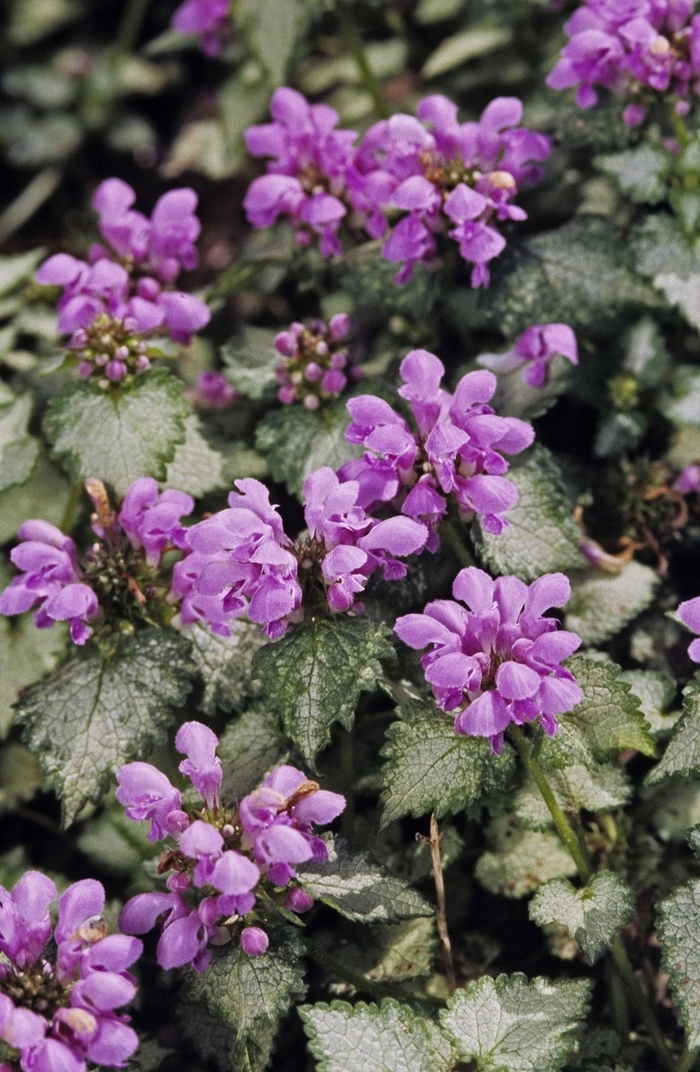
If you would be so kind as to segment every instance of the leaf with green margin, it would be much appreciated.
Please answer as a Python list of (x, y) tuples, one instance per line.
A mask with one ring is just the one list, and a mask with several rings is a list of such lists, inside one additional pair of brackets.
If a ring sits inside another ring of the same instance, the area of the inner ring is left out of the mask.
[(505, 26), (493, 26), (486, 23), (479, 25), (472, 25), (467, 29), (444, 38), (428, 58), (421, 71), (422, 78), (431, 79), (467, 62), (472, 59), (484, 55), (509, 44), (512, 38), (512, 28)]
[(29, 613), (10, 621), (0, 616), (0, 739), (8, 734), (14, 715), (12, 705), (18, 701), (20, 691), (44, 675), (54, 670), (64, 654), (67, 642), (67, 626), (62, 622), (50, 629), (36, 629)]
[(0, 407), (0, 493), (16, 485), (22, 484), (30, 477), (38, 458), (40, 450), (39, 441), (27, 433), (27, 424), (32, 413), (33, 403), (31, 395), (26, 394), (16, 398), (10, 405)]
[[(593, 812), (604, 813), (625, 805), (631, 796), (632, 788), (627, 774), (619, 764), (604, 764), (594, 771), (581, 764), (573, 764), (549, 773), (548, 780), (558, 802), (565, 812), (585, 810)], [(529, 829), (546, 830), (552, 826), (552, 817), (534, 781), (527, 780), (515, 796), (515, 813), (522, 825)]]
[(263, 328), (245, 325), (241, 334), (221, 348), (221, 356), (226, 365), (226, 378), (238, 392), (252, 399), (259, 399), (280, 386), (275, 371), (281, 360), (280, 355), (274, 348), (274, 340), (278, 332), (274, 329)]
[(541, 736), (538, 741), (539, 760), (548, 770), (579, 762), (593, 769), (600, 763), (628, 749), (633, 749), (649, 756), (655, 756), (655, 746), (637, 697), (632, 693), (629, 685), (620, 678), (620, 667), (614, 662), (579, 654), (566, 661), (566, 667), (574, 676), (583, 693), (583, 699), (572, 711), (556, 717), (561, 731), (553, 737)]
[(200, 497), (211, 491), (225, 486), (224, 468), (225, 460), (221, 453), (211, 447), (202, 433), (201, 424), (196, 415), (191, 414), (185, 418), (185, 440), (177, 444), (173, 458), (167, 465), (166, 478), (162, 485), (162, 490), (175, 489), (185, 492), (195, 497)]
[(501, 535), (497, 536), (484, 532), (476, 521), (472, 527), (476, 548), (487, 569), (499, 575), (513, 574), (529, 583), (546, 573), (572, 569), (582, 566), (584, 560), (579, 550), (580, 533), (571, 516), (571, 505), (568, 500), (559, 469), (550, 452), (539, 444), (535, 444), (523, 462), (509, 471), (508, 478), (518, 490), (519, 500), (506, 514), (508, 525)]
[(665, 671), (641, 670), (626, 670), (619, 677), (629, 685), (632, 692), (640, 701), (641, 708), (653, 735), (657, 738), (670, 732), (682, 713), (677, 711), (668, 714), (664, 713), (676, 695), (676, 681)]
[(218, 709), (228, 712), (240, 708), (251, 692), (252, 667), (254, 655), (266, 641), (258, 626), (246, 620), (238, 619), (229, 623), (230, 637), (223, 637), (214, 633), (204, 624), (196, 623), (183, 629), (183, 634), (191, 643), (191, 656), (203, 683), (203, 692), (198, 706), (208, 717), (213, 717)]
[(155, 887), (141, 866), (144, 861), (152, 860), (157, 849), (148, 839), (148, 826), (144, 823), (137, 823), (127, 817), (122, 806), (111, 792), (97, 813), (86, 822), (77, 840), (77, 846), (94, 864), (109, 874), (119, 875), (131, 880), (128, 891), (133, 894), (138, 891), (150, 891)]
[(69, 825), (87, 802), (98, 802), (111, 777), (122, 764), (141, 757), (165, 738), (165, 731), (173, 720), (172, 707), (182, 704), (191, 687), (190, 676), (193, 670), (187, 641), (173, 631), (149, 629), (129, 639), (115, 655), (108, 659), (95, 651), (71, 660), (49, 679), (25, 691), (18, 705), (16, 721), (24, 725), (23, 738), (40, 763), (62, 801), (64, 825)]
[(356, 704), (362, 691), (373, 691), (382, 676), (380, 659), (394, 657), (394, 649), (390, 642), (391, 633), (386, 626), (363, 617), (339, 616), (330, 619), (318, 618), (293, 629), (279, 641), (264, 646), (254, 656), (254, 673), (262, 680), (267, 700), (279, 713), (287, 732), (307, 762), (313, 764), (316, 754), (330, 742), (330, 729), (337, 720), (348, 730), (353, 725)]
[(659, 582), (658, 574), (651, 568), (633, 560), (625, 565), (619, 574), (613, 575), (597, 571), (572, 575), (571, 596), (566, 606), (564, 627), (580, 636), (584, 644), (592, 645), (604, 642), (614, 636), (651, 604)]
[(491, 848), (482, 854), (476, 865), (475, 877), (489, 892), (516, 899), (527, 895), (543, 883), (554, 877), (575, 875), (576, 867), (557, 834), (522, 829), (512, 817), (506, 815), (493, 820), (488, 829), (487, 836)]
[(627, 264), (627, 246), (609, 220), (594, 216), (581, 216), (557, 229), (536, 235), (511, 246), (494, 264), (490, 288), (478, 293), (475, 316), (485, 324), (495, 326), (508, 338), (514, 338), (534, 323), (565, 322), (578, 331), (601, 333), (609, 328), (623, 311), (660, 303), (653, 291), (632, 273)]
[(390, 874), (371, 860), (367, 853), (350, 852), (345, 841), (330, 834), (324, 837), (329, 853), (328, 859), (320, 863), (310, 863), (296, 868), (299, 885), (315, 900), (320, 900), (354, 922), (375, 923), (389, 923), (416, 917), (433, 917), (434, 909), (422, 896), (402, 880)]
[(54, 453), (64, 464), (71, 478), (76, 482), (89, 478), (98, 478), (112, 485), (117, 495), (122, 496), (134, 481), (147, 475), (160, 480), (166, 476), (166, 464), (174, 459), (176, 446), (185, 441), (185, 421), (191, 411), (184, 395), (181, 381), (164, 370), (152, 370), (137, 377), (133, 386), (118, 393), (104, 392), (87, 381), (71, 382), (50, 402), (45, 425)]
[(59, 467), (50, 461), (46, 453), (42, 449), (30, 478), (21, 485), (17, 485), (0, 494), (0, 544), (5, 543), (14, 536), (23, 522), (28, 518), (38, 518), (60, 527), (70, 494), (70, 485)]
[(417, 264), (411, 279), (405, 284), (398, 287), (394, 281), (396, 265), (383, 259), (380, 252), (382, 243), (378, 241), (365, 243), (353, 250), (344, 257), (343, 273), (341, 279), (342, 289), (351, 296), (355, 312), (364, 319), (379, 321), (384, 326), (392, 315), (405, 317), (412, 323), (420, 323), (430, 316), (440, 292), (440, 274), (421, 263)]
[(220, 739), (218, 754), (222, 762), (223, 773), (222, 798), (226, 803), (239, 800), (259, 786), (265, 776), (271, 769), (288, 761), (291, 751), (288, 740), (283, 734), (278, 716), (261, 706), (254, 706), (227, 725)]
[[(662, 394), (659, 400), (658, 407), (664, 415), (675, 424), (685, 426), (700, 427), (700, 369), (691, 365), (678, 365), (674, 371), (671, 392)], [(698, 296), (694, 299), (696, 308), (700, 297), (700, 275), (698, 275)], [(700, 327), (700, 316), (695, 326)]]
[(619, 875), (610, 871), (603, 871), (594, 875), (587, 885), (577, 889), (567, 879), (554, 879), (540, 886), (536, 891), (528, 907), (530, 919), (540, 926), (555, 925), (565, 928), (578, 943), (591, 964), (595, 964), (614, 940), (621, 928), (631, 921), (635, 908), (632, 891)]
[(203, 1060), (212, 1061), (220, 1072), (262, 1072), (269, 1064), (277, 1030), (277, 1024), (265, 1024), (256, 1032), (237, 1043), (235, 1033), (206, 1011), (203, 1005), (181, 1002), (175, 1016), (183, 1034)]
[(27, 252), (6, 256), (0, 256), (0, 296), (4, 296), (23, 283), (30, 281), (38, 264), (46, 254), (46, 249), (39, 248)]
[(381, 753), (387, 760), (382, 771), (384, 794), (381, 828), (409, 813), (417, 818), (431, 811), (439, 818), (449, 811), (458, 812), (475, 801), (484, 793), (508, 788), (515, 769), (514, 752), (506, 743), (500, 756), (494, 755), (487, 739), (458, 735), (454, 729), (454, 719), (438, 711), (432, 702), (411, 701), (397, 709), (398, 720), (386, 731), (388, 740)]
[(262, 62), (274, 87), (284, 84), (296, 43), (305, 27), (310, 13), (308, 4), (299, 0), (238, 0), (235, 9), (235, 17), (238, 24), (243, 30), (251, 52)]
[(661, 147), (645, 144), (638, 147), (617, 153), (601, 155), (594, 159), (594, 164), (600, 170), (614, 178), (619, 189), (635, 203), (656, 204), (667, 196), (666, 177), (672, 166), (673, 158), (671, 154)]
[(592, 983), (588, 980), (565, 980), (554, 982), (540, 976), (529, 981), (522, 973), (492, 977), (484, 976), (458, 991), (449, 999), (447, 1008), (440, 1013), (441, 1025), (453, 1041), (463, 1059), (473, 1061), (480, 1072), (554, 1072), (564, 1065), (573, 1047), (577, 1033), (587, 1012)]
[(272, 926), (266, 927), (270, 940), (268, 950), (260, 956), (248, 957), (236, 940), (219, 950), (215, 949), (209, 967), (202, 973), (189, 972), (185, 980), (183, 990), (185, 1000), (191, 1004), (201, 1004), (216, 1019), (236, 1033), (238, 1042), (256, 1033), (267, 1024), (274, 1024), (304, 992), (304, 947), (295, 928), (280, 925)]
[(373, 926), (371, 930), (372, 967), (364, 972), (366, 978), (377, 982), (396, 981), (431, 975), (437, 946), (437, 935), (434, 915), (430, 917), (418, 917), (395, 924)]
[(696, 674), (695, 678), (687, 685), (683, 693), (683, 714), (674, 727), (668, 744), (661, 760), (654, 766), (645, 779), (645, 784), (651, 786), (658, 785), (666, 781), (679, 778), (685, 781), (700, 776), (700, 675)]
[(354, 1005), (339, 1001), (303, 1006), (299, 1010), (309, 1042), (309, 1047), (317, 1062), (317, 1072), (394, 1072), (448, 1072), (455, 1060), (452, 1046), (434, 1023), (415, 1014), (411, 1008), (387, 997), (380, 1006), (359, 1002)]
[(677, 306), (690, 324), (695, 327), (700, 327), (700, 315), (698, 311), (698, 299), (700, 295), (700, 256), (695, 245), (690, 243), (677, 217), (666, 213), (657, 213), (648, 217), (633, 229), (629, 237), (638, 272), (643, 276), (650, 277), (657, 290), (661, 291), (669, 304)]
[(700, 1047), (700, 880), (695, 879), (678, 888), (658, 905), (657, 932), (663, 948), (661, 970), (668, 973), (670, 989), (677, 1007), (679, 1020), (686, 1030), (685, 1048), (691, 1051)]
[(345, 440), (345, 431), (349, 422), (349, 414), (343, 402), (311, 412), (301, 405), (286, 406), (270, 411), (256, 427), (256, 449), (267, 454), (270, 470), (275, 481), (285, 482), (290, 493), (299, 496), (308, 476), (322, 466), (328, 466), (336, 470), (348, 461), (359, 456), (361, 449)]

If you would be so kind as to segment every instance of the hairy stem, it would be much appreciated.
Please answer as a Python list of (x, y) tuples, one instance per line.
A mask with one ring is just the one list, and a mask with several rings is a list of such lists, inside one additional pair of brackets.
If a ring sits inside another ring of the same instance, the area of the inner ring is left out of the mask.
[(436, 893), (437, 907), (437, 928), (443, 949), (443, 955), (448, 986), (451, 994), (456, 991), (456, 981), (453, 962), (451, 943), (448, 930), (446, 912), (446, 904), (444, 880), (441, 859), (439, 826), (436, 817), (433, 811), (430, 821), (430, 831), (429, 842)]
[(353, 15), (347, 9), (342, 2), (337, 9), (341, 31), (347, 48), (351, 53), (360, 73), (365, 87), (372, 100), (376, 114), (381, 119), (386, 119), (390, 114), (383, 96), (380, 84), (371, 66)]
[(474, 559), (462, 540), (453, 521), (449, 520), (444, 520), (440, 526), (440, 534), (452, 551), (462, 566), (467, 567), (475, 565)]
[[(594, 873), (586, 845), (576, 834), (558, 803), (544, 772), (534, 757), (521, 729), (512, 723), (508, 730), (509, 738), (513, 741), (526, 768), (538, 787), (560, 836), (575, 863), (582, 881), (587, 883)], [(652, 1008), (643, 991), (619, 935), (611, 946), (611, 956), (628, 993), (649, 1033), (649, 1039), (664, 1069), (670, 1072), (675, 1066)]]

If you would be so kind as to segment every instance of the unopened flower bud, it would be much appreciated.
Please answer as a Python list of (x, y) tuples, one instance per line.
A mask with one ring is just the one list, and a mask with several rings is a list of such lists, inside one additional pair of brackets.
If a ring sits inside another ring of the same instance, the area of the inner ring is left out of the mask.
[(107, 364), (106, 373), (109, 379), (113, 382), (120, 382), (127, 374), (127, 367), (122, 361), (112, 360)]
[(321, 386), (323, 391), (329, 394), (339, 394), (345, 386), (347, 381), (343, 373), (334, 369), (330, 369), (324, 376), (321, 382)]
[(310, 411), (314, 411), (318, 409), (320, 404), (317, 396), (313, 395), (306, 395), (303, 401), (304, 406)]
[(93, 372), (93, 365), (89, 362), (83, 361), (79, 363), (78, 372), (82, 378), (89, 379)]
[(269, 939), (267, 935), (261, 928), (255, 927), (247, 927), (242, 930), (240, 938), (240, 944), (243, 951), (249, 956), (259, 956), (265, 953), (269, 944)]
[(312, 898), (304, 891), (298, 887), (294, 887), (288, 891), (284, 902), (284, 906), (292, 911), (300, 914), (310, 910), (314, 903)]
[(304, 374), (307, 381), (311, 383), (319, 381), (323, 375), (323, 370), (320, 365), (314, 362), (310, 362), (306, 367)]
[(333, 341), (339, 341), (347, 335), (350, 327), (350, 318), (348, 314), (343, 313), (335, 315), (330, 319), (328, 327), (330, 336)]

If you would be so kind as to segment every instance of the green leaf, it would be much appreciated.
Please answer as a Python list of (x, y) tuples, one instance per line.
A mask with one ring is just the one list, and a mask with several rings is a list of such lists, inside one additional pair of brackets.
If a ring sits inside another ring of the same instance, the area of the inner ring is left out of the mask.
[(5, 543), (14, 536), (23, 522), (28, 518), (42, 519), (60, 527), (70, 494), (70, 486), (60, 469), (51, 462), (45, 452), (41, 451), (34, 469), (29, 479), (20, 485), (16, 485), (5, 492), (0, 493), (0, 544)]
[[(572, 366), (567, 359), (558, 354), (549, 364), (546, 383), (536, 388), (527, 384), (523, 378), (523, 369), (519, 368), (507, 373), (497, 374), (498, 385), (492, 404), (497, 413), (502, 416), (513, 416), (530, 421), (542, 415), (553, 406), (560, 395), (565, 392), (570, 381)], [(488, 359), (494, 355), (481, 355), (476, 361), (488, 368), (493, 368)]]
[(252, 665), (255, 653), (265, 641), (257, 625), (246, 620), (239, 619), (230, 623), (231, 637), (223, 637), (214, 633), (205, 625), (196, 623), (184, 629), (182, 634), (190, 641), (192, 659), (203, 682), (203, 692), (198, 706), (207, 716), (213, 717), (218, 707), (227, 712), (240, 708), (251, 690)]
[(13, 721), (12, 705), (17, 702), (21, 690), (55, 669), (63, 655), (67, 641), (67, 627), (62, 623), (47, 629), (37, 629), (33, 624), (30, 614), (19, 617), (11, 623), (5, 617), (0, 617), (0, 738), (5, 738)]
[(440, 1015), (442, 1026), (454, 1042), (462, 1058), (474, 1062), (479, 1072), (552, 1072), (562, 1067), (574, 1045), (576, 1034), (587, 1011), (591, 985), (588, 980), (567, 980), (553, 982), (541, 977), (528, 981), (524, 975), (518, 973), (513, 975), (500, 975), (495, 979), (485, 976), (456, 992)]
[(547, 832), (524, 830), (510, 816), (503, 816), (492, 821), (487, 833), (488, 841), (492, 847), (481, 855), (475, 869), (475, 876), (482, 885), (492, 893), (511, 898), (520, 898), (530, 893), (541, 884), (553, 878), (576, 874), (576, 868), (558, 836)]
[(392, 315), (404, 317), (411, 323), (420, 323), (430, 316), (440, 291), (440, 277), (438, 272), (429, 269), (422, 263), (417, 264), (412, 277), (405, 285), (397, 286), (394, 280), (396, 273), (396, 265), (383, 259), (380, 254), (381, 242), (368, 242), (352, 251), (344, 257), (344, 271), (341, 279), (342, 287), (351, 297), (358, 316), (379, 322), (383, 327)]
[[(364, 973), (367, 979), (378, 982), (399, 981), (432, 974), (437, 941), (435, 918), (431, 917), (418, 917), (395, 924), (374, 926), (371, 930), (371, 943), (374, 954), (373, 966)], [(379, 960), (375, 957), (379, 951)]]
[(33, 404), (31, 396), (26, 394), (17, 398), (9, 405), (0, 408), (0, 493), (15, 485), (22, 484), (29, 478), (39, 456), (40, 446), (39, 441), (27, 433), (27, 424), (31, 415)]
[(301, 405), (284, 406), (268, 413), (256, 428), (256, 448), (267, 455), (271, 473), (275, 480), (286, 484), (291, 494), (300, 495), (306, 478), (321, 466), (329, 466), (336, 471), (348, 460), (359, 456), (358, 447), (345, 441), (345, 431), (349, 422), (349, 415), (343, 402), (327, 408), (311, 412)]
[(106, 802), (97, 815), (86, 823), (77, 841), (79, 849), (88, 856), (92, 862), (109, 873), (131, 878), (130, 892), (134, 892), (134, 880), (144, 891), (154, 888), (140, 867), (144, 860), (152, 859), (156, 850), (147, 835), (148, 828), (146, 823), (137, 823), (127, 817), (123, 806), (110, 794)]
[[(617, 764), (605, 764), (593, 771), (581, 764), (572, 764), (561, 770), (554, 770), (547, 777), (558, 802), (564, 811), (579, 811), (583, 809), (593, 812), (604, 813), (625, 805), (633, 791), (625, 771)], [(527, 780), (515, 797), (515, 813), (522, 824), (528, 829), (547, 830), (552, 826), (551, 815), (534, 782)]]
[(239, 0), (236, 6), (236, 19), (243, 29), (250, 49), (264, 64), (273, 86), (279, 86), (285, 82), (288, 67), (297, 41), (306, 24), (308, 16), (308, 6), (300, 0)]
[(162, 480), (166, 474), (166, 465), (174, 459), (176, 446), (185, 441), (185, 420), (191, 412), (180, 381), (164, 370), (153, 370), (138, 377), (132, 387), (119, 393), (103, 392), (87, 381), (71, 382), (50, 402), (45, 424), (55, 454), (63, 463), (72, 479), (77, 482), (91, 477), (101, 479), (111, 484), (120, 497), (135, 480), (148, 475)]
[(190, 688), (189, 676), (193, 669), (188, 656), (188, 643), (173, 631), (149, 629), (126, 642), (121, 650), (109, 660), (96, 652), (73, 659), (46, 681), (25, 691), (18, 706), (17, 721), (24, 725), (24, 741), (36, 755), (62, 801), (64, 825), (69, 825), (87, 802), (98, 801), (111, 777), (122, 764), (147, 754), (153, 745), (162, 741), (173, 717), (171, 707), (182, 703)]
[(281, 359), (273, 344), (277, 334), (276, 330), (245, 325), (240, 335), (221, 348), (221, 356), (227, 366), (226, 371), (227, 379), (238, 392), (252, 399), (259, 399), (279, 386), (275, 370)]
[(669, 974), (669, 985), (678, 1010), (679, 1019), (686, 1030), (685, 1046), (687, 1050), (696, 1050), (700, 1045), (700, 880), (696, 879), (683, 885), (661, 903), (658, 908), (657, 929), (663, 948), (661, 970)]
[(355, 1006), (339, 1001), (304, 1006), (299, 1010), (309, 1042), (309, 1047), (317, 1062), (317, 1072), (398, 1072), (448, 1072), (454, 1061), (452, 1047), (432, 1022), (417, 1016), (409, 1007), (387, 997), (380, 1006), (358, 1002)]
[(665, 379), (670, 365), (670, 355), (663, 336), (655, 320), (649, 316), (645, 316), (629, 329), (624, 338), (625, 357), (623, 363), (624, 370), (632, 374), (641, 387), (655, 387)]
[(576, 655), (567, 661), (566, 666), (573, 674), (583, 693), (583, 700), (570, 712), (557, 716), (561, 731), (551, 739), (542, 735), (540, 739), (539, 759), (546, 768), (566, 766), (571, 763), (582, 763), (591, 768), (627, 749), (633, 749), (650, 756), (655, 756), (655, 747), (637, 697), (632, 693), (628, 684), (620, 678), (620, 668), (614, 662), (585, 655)]
[(288, 926), (268, 927), (270, 942), (267, 952), (260, 956), (250, 957), (242, 951), (236, 940), (220, 950), (215, 950), (210, 966), (202, 973), (189, 972), (185, 980), (184, 989), (185, 1000), (191, 1004), (200, 1004), (216, 1019), (235, 1032), (239, 1041), (258, 1032), (265, 1024), (273, 1024), (304, 993), (304, 948), (295, 929)]
[(564, 927), (578, 943), (591, 964), (595, 963), (613, 942), (620, 928), (629, 923), (634, 913), (634, 900), (631, 889), (615, 872), (604, 871), (595, 875), (584, 887), (577, 889), (567, 879), (554, 879), (538, 888), (529, 905), (529, 917), (540, 926), (555, 924)]
[(80, 5), (73, 0), (16, 0), (12, 8), (12, 17), (7, 31), (9, 43), (18, 46), (31, 45), (47, 36), (64, 23), (78, 17), (81, 12)]
[(680, 716), (681, 712), (664, 713), (676, 694), (676, 683), (670, 675), (662, 671), (638, 670), (627, 670), (620, 675), (620, 679), (629, 684), (632, 692), (639, 699), (642, 711), (655, 737), (669, 733)]
[(667, 193), (666, 177), (671, 167), (673, 158), (669, 152), (659, 147), (644, 144), (639, 147), (618, 153), (602, 155), (595, 158), (594, 163), (603, 172), (614, 177), (620, 190), (636, 203), (655, 204), (664, 199)]
[(651, 604), (659, 582), (658, 574), (651, 568), (633, 560), (625, 565), (619, 574), (609, 574), (598, 571), (574, 575), (570, 600), (567, 604), (564, 625), (566, 629), (578, 634), (586, 645), (593, 645), (604, 642), (614, 636)]
[(171, 462), (167, 465), (165, 481), (162, 486), (163, 490), (170, 488), (180, 490), (196, 497), (200, 497), (213, 490), (224, 486), (224, 456), (210, 446), (202, 433), (200, 420), (193, 413), (185, 418), (185, 439), (175, 447), (175, 452)]
[(228, 1028), (219, 1020), (209, 1014), (202, 1004), (191, 1005), (182, 1002), (177, 1009), (177, 1022), (184, 1035), (204, 1061), (212, 1061), (220, 1072), (262, 1072), (268, 1066), (275, 1040), (277, 1024), (263, 1024), (256, 1032), (237, 1042), (235, 1032)]
[(260, 785), (264, 777), (272, 768), (288, 761), (290, 754), (289, 744), (282, 732), (278, 716), (259, 706), (254, 706), (227, 725), (220, 739), (218, 754), (222, 761), (223, 773), (222, 798), (227, 802), (237, 801)]
[(37, 266), (45, 255), (46, 251), (40, 248), (23, 253), (7, 256), (0, 256), (0, 297), (4, 297), (22, 283), (28, 282), (32, 277)]
[(433, 810), (439, 818), (448, 811), (457, 812), (474, 802), (484, 793), (507, 789), (515, 770), (514, 752), (507, 743), (500, 756), (494, 755), (486, 739), (459, 735), (455, 732), (453, 717), (442, 715), (431, 702), (412, 701), (397, 709), (398, 720), (391, 725), (387, 732), (388, 741), (381, 753), (387, 760), (382, 772), (382, 781), (384, 786), (382, 828), (407, 814), (419, 817)]
[(571, 509), (557, 464), (548, 450), (537, 443), (532, 449), (524, 462), (509, 471), (508, 478), (517, 488), (520, 500), (507, 513), (508, 526), (499, 537), (483, 531), (477, 522), (472, 526), (478, 553), (488, 569), (497, 574), (513, 574), (528, 582), (532, 582), (543, 574), (580, 567), (583, 562), (579, 549), (580, 534), (571, 516)]
[(320, 900), (354, 922), (375, 923), (388, 923), (415, 917), (433, 916), (435, 910), (422, 896), (400, 879), (391, 875), (371, 860), (367, 853), (349, 852), (345, 841), (334, 839), (333, 835), (327, 835), (324, 839), (328, 845), (329, 857), (326, 862), (309, 864), (297, 868), (298, 881), (303, 889), (315, 900)]
[(329, 743), (331, 726), (338, 720), (347, 730), (353, 725), (356, 704), (362, 691), (373, 691), (382, 675), (380, 659), (394, 656), (388, 627), (364, 617), (353, 618), (340, 615), (331, 619), (314, 619), (292, 630), (278, 642), (264, 646), (254, 655), (254, 672), (263, 682), (266, 697), (282, 718), (285, 729), (308, 763), (313, 763), (316, 753)]
[(647, 776), (645, 784), (652, 786), (660, 784), (671, 779), (681, 778), (686, 781), (700, 775), (700, 676), (696, 675), (694, 679), (687, 685), (683, 693), (683, 714), (675, 726), (663, 757), (652, 769)]
[(637, 271), (643, 276), (651, 278), (655, 287), (661, 291), (670, 305), (676, 305), (689, 323), (696, 328), (700, 327), (700, 315), (698, 304), (700, 293), (700, 256), (697, 249), (688, 240), (678, 219), (666, 213), (658, 213), (650, 216), (637, 226), (631, 234), (631, 244), (636, 260)]
[[(678, 365), (674, 371), (671, 392), (662, 395), (659, 401), (659, 408), (665, 416), (676, 424), (689, 426), (700, 427), (700, 370), (696, 366), (686, 365)], [(698, 291), (693, 300), (696, 304), (700, 299), (700, 275), (698, 275)], [(700, 327), (700, 317), (694, 326)]]
[(507, 338), (514, 338), (533, 323), (566, 322), (578, 331), (593, 331), (597, 334), (609, 329), (620, 314), (628, 309), (655, 303), (654, 294), (627, 267), (627, 246), (609, 220), (594, 216), (581, 216), (555, 230), (543, 233), (515, 244), (495, 262), (490, 289), (476, 295), (476, 313), (486, 324), (495, 325)]
[(512, 30), (506, 26), (496, 27), (484, 25), (472, 27), (443, 39), (435, 51), (430, 54), (421, 71), (422, 78), (431, 79), (474, 58), (485, 55), (509, 43), (512, 37)]

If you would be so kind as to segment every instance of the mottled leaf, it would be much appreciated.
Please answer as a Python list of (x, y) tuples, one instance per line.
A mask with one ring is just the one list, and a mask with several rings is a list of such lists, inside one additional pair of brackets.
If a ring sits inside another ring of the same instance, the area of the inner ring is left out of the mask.
[(478, 859), (474, 875), (484, 887), (492, 893), (512, 898), (520, 898), (530, 893), (540, 885), (552, 878), (576, 874), (576, 868), (568, 852), (557, 835), (546, 832), (524, 830), (510, 817), (504, 816), (492, 821), (487, 833), (490, 848)]
[(324, 465), (336, 470), (349, 460), (359, 455), (359, 448), (345, 441), (345, 431), (349, 422), (349, 415), (343, 402), (327, 408), (311, 412), (301, 405), (286, 406), (271, 411), (256, 427), (256, 448), (268, 456), (268, 462), (273, 478), (286, 484), (291, 494), (300, 495), (305, 480), (313, 472)]
[(567, 879), (554, 879), (540, 886), (536, 891), (529, 905), (529, 917), (540, 926), (554, 925), (563, 926), (577, 942), (591, 964), (595, 963), (611, 945), (621, 928), (629, 922), (634, 912), (634, 900), (631, 889), (615, 872), (603, 871), (594, 875), (587, 885), (577, 889)]
[(0, 738), (4, 738), (9, 731), (13, 718), (12, 705), (19, 699), (20, 691), (54, 669), (64, 654), (67, 641), (67, 628), (62, 622), (50, 629), (36, 629), (30, 614), (15, 619), (11, 624), (5, 617), (0, 617)]
[(239, 708), (251, 690), (252, 665), (255, 653), (265, 641), (257, 625), (246, 620), (240, 619), (229, 623), (231, 635), (226, 638), (214, 633), (204, 624), (196, 623), (183, 630), (183, 635), (190, 641), (192, 659), (202, 680), (203, 690), (198, 706), (207, 716), (213, 716), (218, 708), (228, 712)]
[(666, 176), (672, 165), (673, 158), (671, 154), (662, 148), (647, 144), (643, 144), (636, 148), (617, 153), (598, 156), (594, 161), (597, 167), (605, 173), (613, 177), (621, 191), (633, 201), (639, 203), (655, 204), (664, 199), (667, 193)]
[(651, 604), (659, 582), (658, 574), (651, 568), (633, 560), (625, 565), (619, 574), (609, 574), (598, 571), (573, 575), (571, 597), (567, 604), (564, 624), (566, 629), (578, 634), (586, 645), (595, 645), (603, 642), (615, 635)]
[(686, 1030), (685, 1047), (691, 1051), (700, 1047), (700, 880), (695, 879), (677, 889), (658, 906), (657, 931), (663, 947), (663, 953), (661, 970), (669, 974), (669, 985), (678, 1010), (679, 1020)]
[(696, 676), (686, 687), (683, 694), (683, 714), (674, 727), (664, 755), (648, 774), (646, 780), (646, 785), (656, 785), (669, 780), (679, 778), (686, 780), (700, 776), (700, 676)]
[[(618, 764), (604, 764), (594, 771), (581, 764), (571, 764), (560, 770), (553, 770), (548, 775), (548, 780), (558, 802), (564, 811), (579, 811), (583, 809), (593, 812), (605, 813), (625, 805), (633, 791), (624, 769)], [(546, 830), (552, 826), (551, 815), (535, 783), (528, 779), (515, 796), (515, 813), (522, 824), (529, 829)]]
[(26, 394), (17, 398), (10, 404), (0, 408), (0, 493), (15, 485), (24, 483), (30, 476), (39, 455), (40, 445), (38, 440), (28, 434), (27, 426), (32, 410), (32, 395)]
[(193, 413), (185, 418), (185, 440), (175, 446), (174, 456), (167, 466), (163, 490), (171, 488), (183, 491), (195, 497), (200, 497), (211, 491), (224, 486), (224, 456), (210, 446), (202, 433), (200, 421)]
[(282, 732), (279, 716), (260, 706), (254, 706), (229, 723), (221, 736), (218, 752), (222, 762), (223, 773), (222, 797), (227, 803), (239, 799), (254, 790), (272, 768), (289, 760), (290, 749), (288, 741)]

